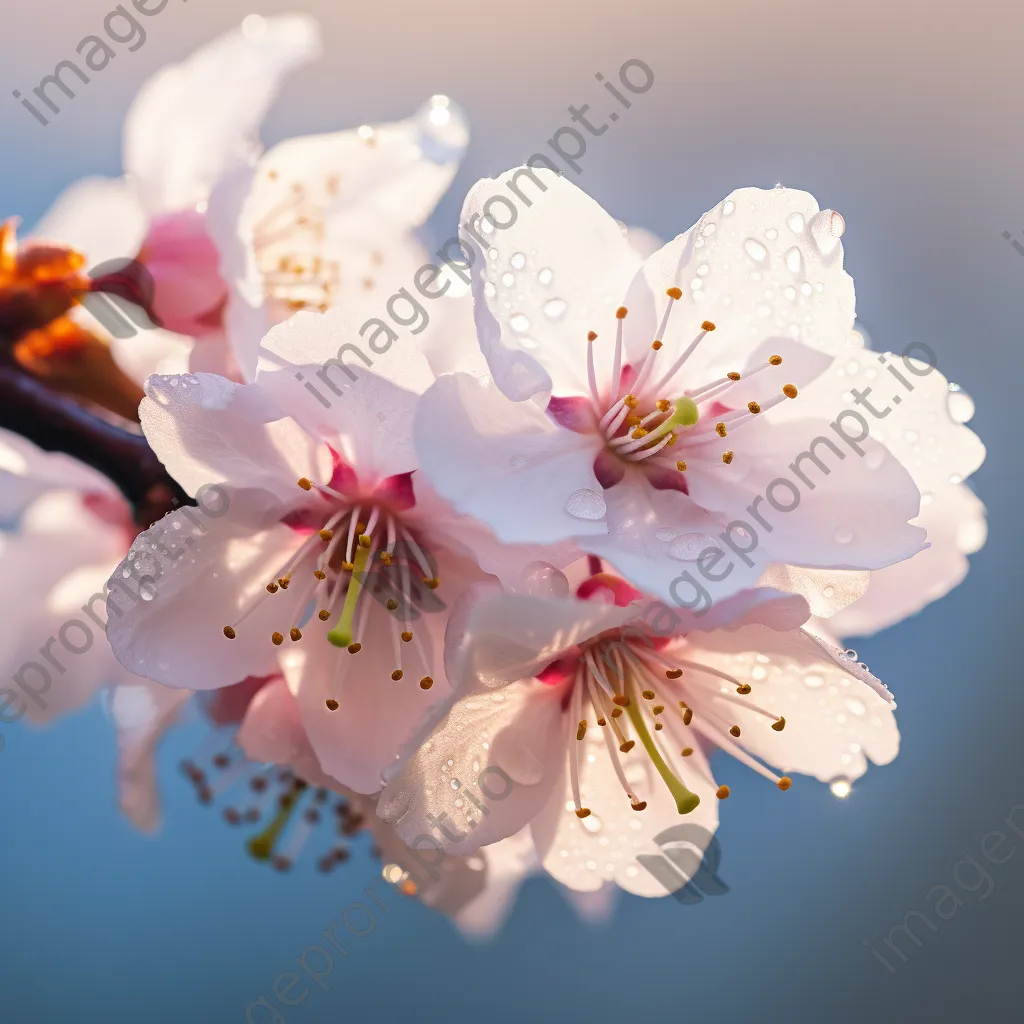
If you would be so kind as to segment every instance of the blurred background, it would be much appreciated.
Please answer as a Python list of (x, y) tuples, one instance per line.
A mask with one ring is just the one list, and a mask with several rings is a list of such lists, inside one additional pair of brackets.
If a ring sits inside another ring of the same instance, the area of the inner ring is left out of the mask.
[[(722, 758), (716, 773), (734, 792), (722, 809), (720, 873), (731, 891), (695, 906), (623, 896), (606, 925), (584, 925), (545, 879), (527, 881), (507, 925), (489, 944), (470, 945), (445, 920), (412, 901), (398, 902), (366, 939), (354, 939), (327, 984), (285, 1014), (289, 1024), (340, 1019), (613, 1020), (696, 1017), (711, 1021), (996, 1021), (1020, 1014), (1024, 851), (990, 870), (994, 886), (986, 899), (959, 892), (965, 906), (923, 938), (893, 975), (868, 951), (939, 885), (1024, 796), (1024, 698), (1020, 682), (1021, 461), (1019, 448), (1024, 260), (1002, 233), (1024, 242), (1023, 7), (1000, 0), (859, 0), (855, 3), (644, 0), (518, 0), (516, 4), (228, 0), (174, 0), (146, 25), (148, 40), (133, 54), (125, 49), (44, 129), (9, 94), (30, 91), (113, 7), (102, 0), (50, 0), (2, 10), (0, 215), (19, 214), (30, 227), (64, 186), (88, 173), (119, 174), (121, 121), (139, 85), (161, 65), (181, 57), (249, 14), (306, 10), (323, 23), (325, 57), (292, 77), (264, 125), (264, 141), (405, 117), (432, 93), (447, 93), (469, 113), (473, 134), (467, 160), (429, 227), (442, 239), (450, 234), (467, 187), (541, 149), (575, 104), (613, 110), (594, 75), (615, 78), (623, 61), (637, 57), (652, 67), (656, 84), (587, 153), (579, 183), (617, 217), (670, 238), (738, 186), (784, 184), (809, 190), (847, 218), (846, 257), (874, 348), (899, 351), (916, 339), (932, 346), (944, 374), (976, 399), (973, 428), (988, 445), (989, 458), (972, 482), (988, 507), (990, 535), (963, 586), (915, 618), (855, 647), (898, 696), (902, 749), (894, 765), (870, 769), (845, 801), (808, 780), (783, 799), (737, 763)], [(0, 764), (0, 1018), (13, 1024), (88, 1021), (218, 1024), (245, 1019), (245, 1006), (258, 998), (380, 870), (362, 842), (347, 866), (325, 878), (308, 865), (281, 876), (245, 856), (242, 835), (198, 803), (176, 766), (199, 742), (194, 730), (173, 732), (161, 752), (166, 825), (156, 840), (140, 837), (115, 811), (111, 725), (96, 704), (43, 732), (7, 726)], [(17, 581), (7, 580), (0, 602), (17, 601)]]

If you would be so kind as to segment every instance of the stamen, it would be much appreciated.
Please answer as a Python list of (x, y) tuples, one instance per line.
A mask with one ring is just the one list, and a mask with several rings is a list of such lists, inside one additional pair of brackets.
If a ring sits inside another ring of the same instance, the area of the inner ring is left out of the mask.
[(705, 321), (702, 325), (700, 332), (666, 372), (651, 389), (655, 392), (663, 391), (687, 361), (707, 334), (716, 329), (715, 325), (709, 321)]
[(594, 349), (593, 342), (597, 337), (596, 333), (591, 331), (588, 335), (587, 358), (587, 364), (588, 382), (593, 400), (596, 405), (600, 402), (600, 397), (597, 384), (594, 357)]

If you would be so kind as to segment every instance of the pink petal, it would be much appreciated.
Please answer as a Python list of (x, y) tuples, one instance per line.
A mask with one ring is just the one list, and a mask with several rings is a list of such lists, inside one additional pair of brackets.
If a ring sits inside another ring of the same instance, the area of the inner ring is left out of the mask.
[(406, 511), (415, 507), (416, 499), (412, 482), (412, 471), (388, 477), (378, 484), (374, 491), (374, 499), (392, 506), (395, 510)]
[(590, 399), (580, 396), (570, 396), (566, 397), (552, 396), (547, 407), (547, 413), (558, 424), (577, 433), (594, 433), (596, 428), (593, 406)]

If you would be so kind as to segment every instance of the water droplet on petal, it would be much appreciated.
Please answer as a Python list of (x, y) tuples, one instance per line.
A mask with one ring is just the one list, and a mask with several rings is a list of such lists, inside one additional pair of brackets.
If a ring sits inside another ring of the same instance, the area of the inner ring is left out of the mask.
[(493, 298), (496, 294), (496, 288), (494, 284), (490, 282), (486, 282), (484, 286), (484, 293), (486, 297)]
[(793, 233), (801, 233), (805, 227), (805, 222), (803, 216), (799, 213), (792, 213), (787, 219), (787, 225)]
[(378, 816), (388, 823), (394, 825), (398, 823), (408, 811), (411, 805), (411, 797), (406, 791), (400, 791), (394, 794), (382, 796), (377, 810)]
[(788, 250), (785, 258), (787, 267), (793, 274), (802, 274), (804, 266), (803, 256), (799, 247), (794, 246)]
[(809, 688), (814, 689), (821, 688), (824, 684), (825, 680), (820, 674), (809, 674), (804, 677), (804, 684)]
[(735, 203), (731, 200), (726, 200), (723, 205), (723, 214), (727, 216), (731, 215), (735, 210)]
[(833, 795), (839, 799), (844, 799), (850, 795), (852, 787), (848, 779), (841, 777), (832, 781), (830, 785), (830, 789)]
[(663, 529), (656, 530), (656, 537), (659, 541), (668, 542), (674, 539), (677, 535), (677, 531), (670, 529)]
[(714, 539), (704, 533), (692, 532), (679, 536), (670, 544), (668, 554), (673, 558), (683, 561), (695, 561), (705, 549), (716, 546)]
[(756, 262), (761, 263), (767, 259), (768, 253), (764, 245), (755, 239), (749, 238), (744, 241), (744, 249), (749, 257)]
[(845, 229), (845, 222), (841, 215), (831, 210), (823, 210), (814, 216), (809, 224), (812, 237), (820, 252), (827, 256), (835, 250)]
[(510, 272), (505, 272), (502, 276), (501, 281), (504, 286), (511, 287), (515, 284), (515, 275)]
[(866, 708), (863, 702), (857, 698), (851, 697), (845, 699), (845, 704), (848, 710), (853, 714), (857, 716), (862, 716), (866, 714)]
[(565, 510), (574, 517), (587, 520), (595, 520), (603, 518), (608, 510), (603, 496), (590, 488), (581, 488), (570, 494), (565, 503)]
[(512, 329), (518, 333), (524, 333), (530, 329), (531, 323), (529, 319), (524, 314), (518, 313), (512, 315), (509, 319), (509, 324)]
[(765, 231), (765, 237), (769, 240), (775, 240), (778, 236), (778, 230), (774, 228), (770, 228)]
[(515, 454), (510, 457), (509, 462), (510, 467), (514, 470), (517, 470), (525, 467), (527, 463), (527, 458), (523, 455), (519, 454)]
[(543, 268), (538, 272), (537, 277), (538, 281), (541, 285), (548, 286), (553, 282), (554, 274), (553, 270), (550, 268)]
[(832, 535), (837, 544), (845, 545), (849, 544), (853, 541), (855, 536), (854, 532), (850, 527), (842, 526), (836, 529)]
[(531, 594), (540, 598), (555, 599), (567, 598), (570, 593), (569, 583), (565, 575), (552, 564), (542, 561), (535, 561), (528, 564), (521, 573), (521, 578), (524, 588)]
[(565, 314), (567, 307), (566, 299), (556, 298), (550, 300), (543, 305), (543, 312), (546, 317), (553, 321), (559, 320)]
[(510, 262), (511, 266), (515, 269), (522, 269), (526, 263), (526, 256), (521, 252), (517, 252), (512, 255)]
[(601, 830), (602, 824), (599, 818), (596, 815), (592, 814), (581, 820), (582, 827), (591, 834), (596, 834)]
[(960, 424), (965, 424), (973, 418), (975, 411), (975, 403), (971, 397), (957, 385), (950, 384), (947, 399), (947, 406), (949, 414), (953, 421)]

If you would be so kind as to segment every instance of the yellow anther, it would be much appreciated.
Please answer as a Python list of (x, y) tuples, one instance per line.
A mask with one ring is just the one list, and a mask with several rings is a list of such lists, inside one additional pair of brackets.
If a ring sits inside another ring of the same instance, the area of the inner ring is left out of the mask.
[(798, 394), (798, 389), (793, 384), (786, 384), (782, 390), (783, 394), (790, 399), (795, 399)]
[(650, 432), (641, 426), (637, 426), (635, 430), (630, 435), (634, 440), (638, 440), (644, 437)]
[(274, 645), (280, 646), (284, 640), (284, 636), (279, 632), (274, 631), (271, 638)]
[(301, 631), (297, 628), (293, 627), (290, 631), (289, 635), (291, 640), (295, 643), (301, 639), (302, 635)]
[(317, 580), (322, 580), (326, 578), (326, 573), (319, 569), (314, 570), (314, 575)]
[(652, 350), (656, 351), (660, 350), (663, 346), (662, 341), (658, 340), (652, 341)]
[(631, 394), (627, 394), (623, 400), (624, 405), (629, 408), (634, 409), (638, 406), (639, 402), (637, 398)]
[(759, 404), (755, 401), (750, 401), (747, 406), (749, 412), (756, 415), (761, 412), (761, 408)]
[(325, 541), (329, 541), (333, 539), (333, 531), (328, 529), (323, 529), (318, 532), (321, 540)]
[(413, 637), (413, 633), (410, 631), (403, 631), (401, 634), (402, 641), (407, 643), (412, 641)]
[(782, 361), (782, 357), (778, 355), (773, 355), (769, 357), (769, 361), (770, 365), (775, 366), (781, 365)]
[(236, 639), (236, 633), (234, 629), (230, 626), (225, 626), (223, 629), (224, 636), (229, 639)]
[(791, 778), (787, 776), (783, 776), (778, 780), (777, 785), (780, 790), (786, 791), (791, 788), (792, 782)]
[(656, 408), (661, 412), (668, 412), (672, 407), (672, 403), (667, 400), (663, 399), (656, 402)]
[(727, 373), (728, 379), (735, 382), (741, 380), (741, 375), (737, 372), (734, 371)]
[(318, 618), (322, 621), (326, 621), (330, 618), (330, 613), (328, 609), (323, 609), (318, 612)]
[(576, 811), (576, 816), (581, 819), (588, 817), (592, 813), (590, 809), (582, 807)]
[(619, 748), (622, 753), (627, 753), (632, 750), (635, 745), (635, 741), (631, 740), (627, 740), (622, 743)]
[(333, 712), (337, 710), (339, 706), (338, 701), (332, 698), (326, 700), (325, 704), (328, 710)]
[(682, 296), (682, 291), (677, 287), (673, 287), (666, 290), (666, 295), (674, 300), (679, 300)]
[(430, 676), (426, 676), (421, 679), (419, 684), (421, 689), (427, 690), (431, 688), (433, 684), (433, 680)]
[(716, 795), (719, 799), (723, 800), (728, 798), (730, 794), (730, 788), (726, 785), (722, 785), (716, 790)]
[(596, 332), (590, 331), (587, 337), (589, 342), (592, 342), (597, 339), (598, 336)]
[(576, 737), (578, 741), (583, 741), (587, 728), (587, 724), (586, 720), (581, 720), (578, 724)]
[(711, 332), (716, 329), (716, 325), (712, 322), (708, 321), (704, 321), (701, 326), (701, 329), (706, 332)]
[(396, 668), (391, 674), (391, 679), (394, 681), (400, 681), (403, 677), (404, 674), (402, 670)]
[(297, 482), (299, 487), (309, 492), (312, 488), (312, 482), (308, 478), (302, 477)]
[(720, 422), (716, 424), (716, 430), (717, 434), (721, 437), (727, 437), (727, 428), (725, 422)]
[(780, 732), (784, 729), (786, 724), (786, 720), (784, 717), (780, 717), (776, 722), (772, 724), (771, 728), (775, 731)]
[(733, 462), (734, 456), (734, 452), (731, 450), (724, 452), (722, 456), (722, 461), (724, 464), (729, 465)]
[(616, 312), (616, 318), (622, 320), (620, 319), (625, 319), (628, 314), (628, 309), (625, 307), (619, 307)]
[(371, 544), (371, 537), (366, 534), (361, 534), (358, 539), (359, 545), (363, 548), (369, 548)]
[(361, 643), (357, 642), (354, 642), (347, 647), (348, 652), (354, 655), (358, 653), (361, 649)]
[(677, 470), (684, 473), (687, 469), (687, 462), (679, 460), (681, 461), (677, 461), (676, 466)]

